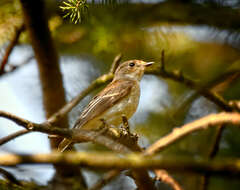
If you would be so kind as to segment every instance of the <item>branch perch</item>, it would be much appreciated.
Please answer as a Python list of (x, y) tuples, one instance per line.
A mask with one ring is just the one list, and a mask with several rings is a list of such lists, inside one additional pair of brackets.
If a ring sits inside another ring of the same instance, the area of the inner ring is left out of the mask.
[[(18, 117), (11, 114), (0, 111), (0, 116), (7, 118), (28, 129), (30, 126), (30, 130), (34, 131), (38, 131), (50, 134), (55, 134), (66, 137), (66, 138), (70, 138), (77, 142), (78, 141), (91, 141), (105, 146), (115, 151), (124, 152), (126, 153), (131, 152), (131, 149), (121, 144), (116, 142), (111, 139), (101, 135), (97, 132), (93, 131), (85, 131), (80, 129), (74, 130), (70, 130), (51, 127), (46, 124), (39, 124), (33, 123), (29, 121)], [(195, 131), (208, 128), (208, 127), (215, 126), (222, 124), (231, 124), (240, 125), (240, 114), (236, 113), (231, 113), (221, 112), (223, 113), (209, 115), (193, 122), (185, 125), (180, 128), (174, 129), (172, 133), (162, 138), (145, 150), (143, 154), (146, 155), (152, 155), (187, 135)]]
[[(21, 126), (31, 131), (37, 131), (49, 134), (53, 134), (68, 138), (70, 138), (76, 142), (84, 140), (86, 141), (90, 141), (98, 143), (115, 150), (123, 149), (125, 153), (131, 151), (130, 149), (104, 136), (100, 136), (98, 132), (80, 129), (73, 130), (57, 128), (58, 127), (53, 127), (45, 123), (41, 124), (34, 123), (27, 120), (14, 115), (7, 112), (0, 111), (0, 116), (11, 120)], [(144, 155), (150, 155), (154, 154), (159, 151), (160, 151), (169, 145), (178, 140), (193, 132), (215, 126), (225, 124), (233, 124), (239, 126), (240, 124), (240, 113), (234, 113), (222, 112), (217, 114), (211, 114), (194, 121), (179, 128), (174, 128), (173, 132), (157, 141), (144, 151)], [(111, 143), (115, 144), (117, 146), (112, 147)]]

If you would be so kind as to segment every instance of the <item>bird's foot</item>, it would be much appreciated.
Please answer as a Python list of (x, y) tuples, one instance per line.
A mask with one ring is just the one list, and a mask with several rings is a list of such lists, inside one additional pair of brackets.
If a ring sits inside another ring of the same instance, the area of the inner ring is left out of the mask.
[(122, 115), (122, 123), (121, 128), (125, 131), (126, 135), (131, 134), (130, 131), (130, 129), (127, 117), (124, 115)]
[(119, 130), (119, 129), (114, 126), (112, 126), (108, 128), (109, 131), (114, 137), (119, 138), (121, 135), (120, 131)]

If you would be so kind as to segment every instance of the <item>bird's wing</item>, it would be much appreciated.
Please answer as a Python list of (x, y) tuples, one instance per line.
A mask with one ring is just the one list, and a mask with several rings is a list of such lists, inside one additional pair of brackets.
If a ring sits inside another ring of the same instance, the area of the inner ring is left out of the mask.
[(83, 111), (74, 126), (74, 128), (78, 128), (82, 126), (88, 122), (90, 120), (100, 115), (124, 97), (128, 95), (130, 92), (133, 85), (134, 81), (128, 80), (117, 80), (112, 82), (108, 85), (98, 94), (94, 97)]

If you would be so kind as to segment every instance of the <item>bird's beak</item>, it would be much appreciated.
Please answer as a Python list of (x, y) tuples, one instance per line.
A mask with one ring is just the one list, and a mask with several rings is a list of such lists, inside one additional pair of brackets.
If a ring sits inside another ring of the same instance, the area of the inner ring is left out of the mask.
[(143, 65), (146, 67), (148, 67), (152, 65), (153, 64), (155, 63), (153, 62), (147, 62)]

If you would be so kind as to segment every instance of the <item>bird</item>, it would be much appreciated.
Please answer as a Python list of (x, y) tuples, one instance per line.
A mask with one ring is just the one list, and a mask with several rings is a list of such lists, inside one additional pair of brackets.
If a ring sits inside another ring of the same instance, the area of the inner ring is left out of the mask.
[[(140, 86), (139, 84), (142, 77), (146, 68), (152, 65), (155, 62), (147, 62), (140, 60), (130, 60), (122, 63), (118, 66), (114, 74), (113, 80), (101, 91), (95, 96), (83, 110), (73, 127), (75, 129), (79, 128), (87, 130), (95, 130), (99, 129), (102, 125), (103, 120), (110, 126), (119, 126), (122, 122), (122, 118), (123, 114), (127, 119), (130, 119), (137, 109), (139, 103), (140, 93)], [(71, 139), (64, 138), (60, 143), (58, 147), (58, 151), (62, 152), (68, 148), (72, 143)]]

